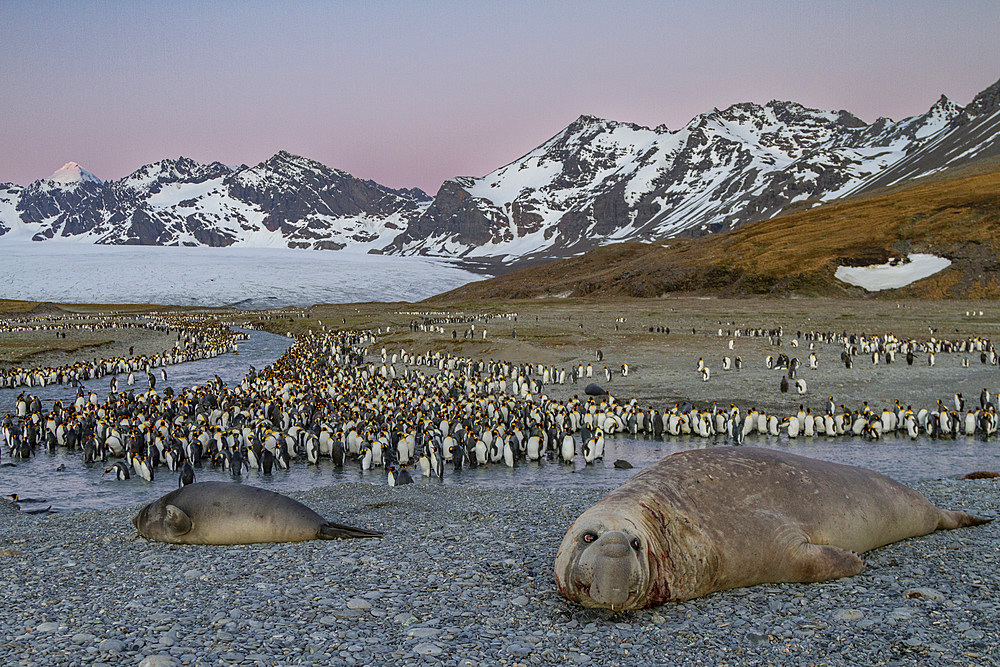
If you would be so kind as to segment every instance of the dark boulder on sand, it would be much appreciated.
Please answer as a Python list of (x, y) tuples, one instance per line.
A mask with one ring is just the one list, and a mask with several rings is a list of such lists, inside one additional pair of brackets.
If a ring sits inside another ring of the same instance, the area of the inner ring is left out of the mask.
[(991, 479), (1000, 478), (1000, 473), (989, 471), (975, 471), (962, 476), (958, 479), (966, 480), (985, 479)]

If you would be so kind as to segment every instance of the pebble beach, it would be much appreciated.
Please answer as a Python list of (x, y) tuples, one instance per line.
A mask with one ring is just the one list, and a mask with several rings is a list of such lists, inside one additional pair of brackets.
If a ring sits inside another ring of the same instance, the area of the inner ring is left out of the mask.
[[(382, 539), (229, 546), (176, 546), (148, 541), (137, 534), (130, 520), (141, 506), (128, 504), (109, 510), (29, 515), (0, 502), (0, 564), (6, 575), (0, 591), (0, 661), (4, 665), (203, 665), (388, 664), (503, 665), (562, 664), (627, 665), (667, 664), (692, 665), (1000, 664), (1000, 640), (996, 632), (1000, 528), (997, 523), (909, 539), (865, 554), (866, 569), (858, 576), (819, 584), (765, 584), (630, 613), (586, 609), (564, 599), (556, 589), (552, 567), (558, 546), (573, 520), (612, 489), (609, 485), (551, 489), (535, 484), (501, 487), (425, 483), (393, 488), (384, 484), (351, 482), (289, 494), (332, 520), (385, 532)], [(805, 397), (778, 394), (779, 371), (764, 368), (763, 357), (780, 350), (761, 338), (737, 340), (736, 350), (749, 362), (742, 372), (719, 372), (703, 383), (693, 367), (701, 356), (717, 369), (729, 339), (713, 330), (679, 335), (688, 326), (722, 314), (685, 312), (670, 336), (646, 332), (654, 316), (630, 325), (633, 333), (620, 332), (612, 317), (599, 317), (565, 346), (535, 345), (547, 336), (545, 315), (535, 331), (523, 324), (516, 339), (479, 341), (478, 354), (562, 364), (584, 362), (602, 347), (612, 368), (627, 361), (635, 370), (606, 384), (620, 401), (633, 397), (661, 408), (686, 397), (700, 405), (733, 400), (791, 414), (800, 402), (820, 411), (829, 394), (853, 407), (865, 399), (882, 408), (896, 399), (927, 407), (959, 390), (972, 398), (982, 386), (996, 387), (996, 367), (977, 363), (963, 368), (957, 355), (945, 355), (935, 367), (858, 364), (849, 374), (837, 364), (835, 347), (822, 346), (820, 369), (804, 371), (811, 389)], [(998, 516), (1000, 480), (930, 479), (909, 484), (940, 506), (990, 517)], [(439, 337), (423, 335), (388, 343), (416, 347), (450, 344), (450, 329)], [(550, 395), (558, 399), (581, 391), (582, 385), (551, 385)], [(564, 331), (579, 328), (560, 312), (549, 316)]]
[[(129, 519), (140, 507), (35, 517), (6, 510), (0, 517), (0, 560), (6, 575), (0, 593), (0, 651), (5, 665), (151, 665), (422, 664), (471, 665), (591, 664), (595, 665), (704, 664), (996, 664), (1000, 643), (994, 624), (999, 614), (997, 571), (1000, 561), (998, 525), (939, 532), (880, 548), (865, 555), (866, 569), (856, 577), (816, 584), (765, 584), (636, 612), (585, 609), (560, 597), (551, 571), (558, 545), (571, 522), (609, 489), (575, 489), (448, 487), (425, 484), (394, 488), (353, 482), (292, 495), (328, 518), (386, 532), (382, 539), (229, 546), (180, 546), (155, 543), (138, 536)], [(998, 509), (997, 480), (938, 480), (913, 485), (937, 504), (995, 517)]]

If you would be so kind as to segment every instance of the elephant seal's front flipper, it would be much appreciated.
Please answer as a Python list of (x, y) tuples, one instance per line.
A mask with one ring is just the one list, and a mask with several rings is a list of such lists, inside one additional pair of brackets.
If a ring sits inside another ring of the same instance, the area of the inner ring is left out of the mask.
[(172, 536), (178, 538), (190, 532), (193, 526), (192, 520), (185, 512), (176, 506), (168, 503), (165, 508), (165, 516), (163, 521), (164, 529)]
[(857, 554), (833, 545), (820, 545), (804, 543), (789, 560), (789, 568), (795, 573), (789, 579), (798, 576), (794, 580), (801, 583), (828, 581), (858, 574), (865, 568), (864, 562)]
[(327, 522), (318, 528), (318, 539), (372, 538), (384, 536), (381, 532), (372, 531), (331, 522)]

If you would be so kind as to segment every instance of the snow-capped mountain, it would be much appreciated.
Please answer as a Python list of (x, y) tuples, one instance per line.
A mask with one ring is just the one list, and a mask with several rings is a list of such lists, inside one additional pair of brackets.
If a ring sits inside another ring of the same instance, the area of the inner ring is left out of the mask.
[(186, 158), (164, 160), (144, 166), (122, 180), (103, 182), (71, 162), (53, 175), (22, 188), (8, 184), (0, 185), (0, 236), (35, 240), (66, 239), (105, 244), (270, 247), (339, 249), (352, 245), (363, 249), (384, 247), (424, 210), (431, 199), (420, 190), (397, 191), (282, 151), (256, 166), (232, 168), (217, 162), (205, 165)]
[(419, 190), (394, 190), (282, 151), (256, 166), (204, 165), (185, 158), (152, 163), (119, 181), (102, 181), (73, 163), (26, 187), (0, 183), (0, 238), (69, 239), (105, 244), (255, 246), (330, 249), (352, 248), (375, 253), (460, 257), (504, 262), (571, 255), (608, 242), (692, 236), (721, 231), (827, 201), (924, 176), (977, 159), (1000, 155), (1000, 80), (963, 107), (942, 96), (926, 113), (896, 122), (882, 117), (869, 125), (848, 112), (812, 110), (794, 102), (744, 103), (699, 115), (680, 129), (652, 128), (583, 115), (533, 151), (481, 178), (460, 177), (446, 181), (433, 199)]
[(498, 257), (506, 262), (533, 257), (564, 256), (610, 242), (625, 240), (650, 240), (722, 231), (789, 211), (914, 178), (977, 159), (1000, 154), (1000, 80), (963, 108), (943, 96), (926, 113), (896, 122), (882, 118), (869, 125), (846, 111), (829, 112), (806, 108), (795, 102), (743, 103), (697, 116), (681, 129), (650, 128), (584, 116), (529, 154), (481, 178), (458, 178), (445, 182), (427, 211), (391, 244), (387, 252)]
[(66, 184), (70, 184), (82, 182), (92, 182), (99, 183), (102, 181), (91, 173), (83, 169), (75, 162), (72, 161), (65, 164), (50, 176), (47, 180), (55, 183)]

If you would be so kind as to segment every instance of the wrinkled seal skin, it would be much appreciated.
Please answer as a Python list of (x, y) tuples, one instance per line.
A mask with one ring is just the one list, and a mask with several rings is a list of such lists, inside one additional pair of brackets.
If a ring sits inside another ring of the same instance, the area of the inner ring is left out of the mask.
[(743, 447), (722, 447), (676, 453), (644, 470), (582, 514), (568, 530), (554, 561), (556, 581), (561, 594), (589, 608), (636, 609), (699, 597), (712, 592), (761, 583), (814, 582), (855, 575), (865, 567), (858, 554), (906, 538), (990, 521), (961, 512), (938, 509), (919, 493), (875, 471), (807, 458), (774, 450)]
[(132, 519), (139, 533), (151, 540), (179, 544), (208, 544), (219, 545), (299, 541), (356, 537), (379, 537), (379, 533), (328, 522), (316, 512), (291, 498), (256, 487), (236, 483), (216, 482), (201, 482), (184, 486), (147, 505)]

